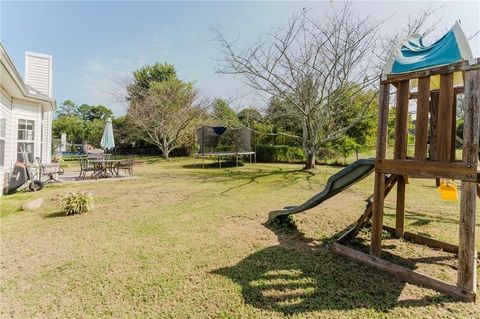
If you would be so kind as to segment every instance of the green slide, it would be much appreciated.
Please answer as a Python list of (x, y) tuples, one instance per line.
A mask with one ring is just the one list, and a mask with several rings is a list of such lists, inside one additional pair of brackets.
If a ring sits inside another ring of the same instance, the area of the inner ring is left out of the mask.
[(374, 169), (374, 159), (361, 159), (346, 167), (329, 178), (325, 187), (322, 192), (319, 193), (311, 198), (303, 204), (298, 206), (289, 206), (281, 210), (271, 211), (267, 222), (271, 222), (279, 216), (285, 215), (289, 215), (303, 212), (316, 206), (328, 199), (343, 191), (372, 173)]

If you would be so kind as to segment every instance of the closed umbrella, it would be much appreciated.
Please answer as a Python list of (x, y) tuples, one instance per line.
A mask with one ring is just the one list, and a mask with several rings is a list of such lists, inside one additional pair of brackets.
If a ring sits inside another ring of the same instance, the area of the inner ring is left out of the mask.
[(110, 149), (114, 149), (115, 145), (113, 133), (112, 121), (110, 117), (108, 117), (105, 125), (103, 134), (102, 139), (100, 144), (102, 148), (106, 150)]

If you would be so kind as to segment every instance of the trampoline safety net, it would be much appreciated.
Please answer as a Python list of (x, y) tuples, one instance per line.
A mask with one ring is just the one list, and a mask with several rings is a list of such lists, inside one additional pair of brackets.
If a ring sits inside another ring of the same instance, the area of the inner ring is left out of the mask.
[(251, 131), (246, 128), (236, 128), (220, 127), (204, 126), (199, 128), (196, 132), (198, 147), (198, 155), (205, 155), (223, 153), (239, 154), (252, 152), (251, 141)]

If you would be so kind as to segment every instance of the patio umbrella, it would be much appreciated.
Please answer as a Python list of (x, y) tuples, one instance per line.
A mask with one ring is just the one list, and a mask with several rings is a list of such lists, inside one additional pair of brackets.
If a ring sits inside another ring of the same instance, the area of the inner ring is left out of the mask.
[(110, 117), (108, 117), (105, 125), (103, 134), (102, 139), (100, 144), (102, 148), (106, 150), (110, 149), (114, 149), (115, 145), (113, 133), (112, 121)]

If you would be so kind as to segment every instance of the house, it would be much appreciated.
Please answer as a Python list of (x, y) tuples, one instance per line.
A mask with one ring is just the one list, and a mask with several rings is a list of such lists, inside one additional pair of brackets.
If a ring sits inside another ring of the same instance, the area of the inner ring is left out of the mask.
[(3, 45), (0, 42), (0, 59), (1, 63), (0, 80), (0, 185), (3, 190), (4, 176), (10, 173), (16, 160), (21, 158), (21, 152), (27, 152), (30, 161), (39, 156), (43, 162), (47, 163), (51, 161), (51, 145), (52, 115), (56, 107), (56, 102), (52, 95), (52, 56), (48, 55), (30, 52), (25, 52), (25, 77), (22, 79)]

